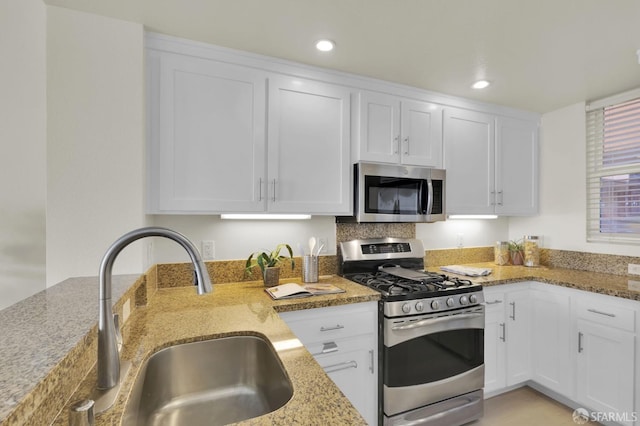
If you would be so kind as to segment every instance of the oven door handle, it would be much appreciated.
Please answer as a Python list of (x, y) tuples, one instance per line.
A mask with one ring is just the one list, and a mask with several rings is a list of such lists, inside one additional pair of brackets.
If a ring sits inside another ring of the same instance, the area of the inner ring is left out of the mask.
[(404, 325), (394, 326), (392, 328), (393, 331), (411, 330), (416, 328), (434, 325), (440, 323), (447, 321), (454, 320), (452, 319), (458, 320), (475, 319), (484, 317), (484, 313), (473, 313), (471, 314), (467, 314), (449, 315), (441, 317), (425, 319), (417, 322)]

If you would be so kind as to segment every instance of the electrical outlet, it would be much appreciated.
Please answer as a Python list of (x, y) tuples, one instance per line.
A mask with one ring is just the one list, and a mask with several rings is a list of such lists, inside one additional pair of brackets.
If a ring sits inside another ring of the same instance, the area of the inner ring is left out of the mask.
[(321, 249), (320, 254), (325, 253), (327, 253), (327, 247), (328, 249), (327, 243), (328, 239), (326, 237), (324, 238), (320, 237), (318, 241), (318, 247), (322, 246), (322, 251)]
[(202, 241), (202, 256), (204, 260), (213, 260), (215, 257), (215, 241), (211, 240), (205, 240), (207, 241)]
[(628, 274), (636, 275), (640, 275), (640, 265), (638, 264), (628, 264)]
[(464, 234), (462, 233), (458, 233), (456, 237), (457, 245), (458, 248), (463, 248), (464, 246)]

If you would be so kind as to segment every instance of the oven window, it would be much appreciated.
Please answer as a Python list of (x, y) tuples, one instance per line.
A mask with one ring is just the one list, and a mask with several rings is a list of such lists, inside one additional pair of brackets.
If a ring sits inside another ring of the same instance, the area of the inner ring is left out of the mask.
[(484, 329), (459, 329), (445, 331), (418, 337), (390, 348), (384, 347), (384, 383), (391, 387), (400, 387), (424, 384), (452, 377), (482, 365), (484, 361)]
[(365, 213), (392, 214), (403, 214), (410, 215), (423, 214), (421, 205), (422, 201), (426, 196), (426, 181), (418, 179), (394, 178), (368, 175), (365, 178)]

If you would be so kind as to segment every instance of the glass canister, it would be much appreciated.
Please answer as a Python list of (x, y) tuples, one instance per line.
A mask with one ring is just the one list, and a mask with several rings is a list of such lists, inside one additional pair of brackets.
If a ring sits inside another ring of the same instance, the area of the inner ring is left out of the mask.
[(497, 265), (505, 265), (509, 264), (510, 255), (509, 250), (509, 241), (497, 241), (494, 248), (494, 263)]
[(530, 267), (534, 267), (539, 266), (540, 260), (540, 256), (539, 237), (532, 235), (528, 235), (524, 237), (524, 265)]

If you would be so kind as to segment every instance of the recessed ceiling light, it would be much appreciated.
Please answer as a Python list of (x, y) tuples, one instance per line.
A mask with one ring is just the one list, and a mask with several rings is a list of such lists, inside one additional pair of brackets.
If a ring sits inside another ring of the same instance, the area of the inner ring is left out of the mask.
[(321, 39), (323, 40), (318, 40), (316, 43), (316, 49), (323, 52), (328, 52), (333, 50), (336, 44), (332, 41), (327, 39)]
[(490, 84), (490, 82), (486, 80), (478, 80), (480, 81), (476, 81), (472, 86), (472, 88), (477, 89), (483, 89), (489, 86)]

